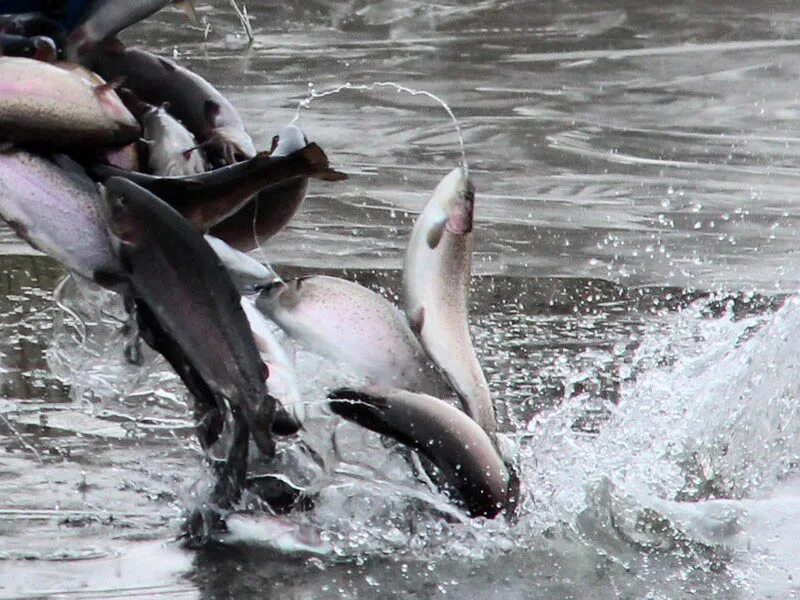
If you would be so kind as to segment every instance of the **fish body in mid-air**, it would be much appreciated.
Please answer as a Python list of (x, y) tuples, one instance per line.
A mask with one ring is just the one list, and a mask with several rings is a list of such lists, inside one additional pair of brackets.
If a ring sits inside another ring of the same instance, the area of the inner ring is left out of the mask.
[(346, 175), (331, 168), (324, 151), (313, 142), (303, 148), (286, 156), (273, 157), (267, 152), (263, 152), (248, 160), (196, 175), (184, 177), (159, 177), (141, 173), (127, 172), (107, 166), (97, 166), (92, 170), (102, 178), (113, 176), (126, 178), (163, 199), (176, 209), (197, 229), (204, 232), (241, 208), (256, 193), (266, 187), (285, 180), (303, 176), (308, 176), (331, 181), (347, 179)]
[[(198, 391), (196, 402), (200, 404), (199, 421), (207, 414), (220, 416), (227, 413), (226, 407), (242, 415), (260, 449), (269, 456), (275, 450), (271, 430), (276, 403), (267, 393), (265, 382), (267, 374), (240, 303), (240, 297), (227, 271), (206, 241), (177, 212), (148, 191), (125, 179), (113, 178), (106, 182), (107, 222), (132, 291), (131, 295), (146, 342), (152, 342), (145, 333), (150, 329), (154, 332), (156, 350), (165, 355), (192, 392)], [(200, 431), (205, 446), (213, 444), (221, 432), (213, 428)]]
[(121, 282), (121, 273), (103, 217), (98, 188), (78, 166), (73, 164), (68, 171), (49, 160), (22, 150), (0, 151), (0, 217), (8, 223), (16, 233), (34, 247), (80, 275), (111, 287)]
[[(212, 228), (211, 233), (241, 251), (249, 251), (259, 247), (266, 241), (285, 228), (300, 207), (305, 198), (309, 183), (309, 177), (297, 177), (265, 188), (258, 193), (253, 200), (232, 215)], [(277, 143), (270, 156), (274, 157), (287, 156), (305, 147), (308, 143), (306, 136), (296, 125), (290, 124), (281, 129), (277, 138)]]
[(67, 52), (69, 56), (73, 57), (85, 54), (92, 50), (99, 41), (116, 34), (130, 26), (152, 15), (169, 5), (180, 5), (188, 12), (193, 15), (193, 6), (189, 0), (93, 0), (84, 11), (83, 18), (72, 31), (67, 41)]
[(123, 104), (110, 85), (94, 85), (82, 75), (55, 65), (23, 58), (0, 57), (0, 141), (42, 146), (49, 150), (68, 148), (94, 148), (106, 146), (121, 146), (135, 141), (140, 135), (140, 125)]
[(464, 168), (458, 167), (442, 179), (414, 225), (406, 252), (403, 271), (403, 305), (412, 329), (417, 333), (423, 347), (432, 360), (443, 372), (459, 396), (466, 412), (492, 436), (497, 431), (497, 423), (487, 381), (477, 358), (470, 336), (467, 305), (471, 271), (474, 188)]
[(509, 474), (490, 436), (466, 414), (438, 398), (408, 391), (371, 386), (363, 389), (340, 389), (329, 394), (329, 404), (334, 413), (375, 432), (387, 436), (422, 453), (440, 469), (448, 485), (457, 492), (471, 516), (493, 518), (509, 505)]
[(157, 106), (167, 103), (169, 112), (176, 118), (196, 137), (207, 157), (214, 166), (229, 164), (254, 157), (257, 152), (252, 140), (246, 130), (242, 119), (230, 101), (201, 76), (169, 60), (140, 49), (126, 48), (118, 42), (102, 45), (82, 59), (83, 64), (110, 81), (123, 79), (125, 85), (141, 100)]
[(271, 285), (261, 292), (256, 302), (257, 307), (287, 333), (290, 337), (316, 353), (349, 366), (354, 373), (365, 378), (371, 383), (419, 391), (441, 392), (443, 385), (441, 378), (431, 365), (399, 309), (380, 295), (356, 283), (330, 276), (311, 276)]

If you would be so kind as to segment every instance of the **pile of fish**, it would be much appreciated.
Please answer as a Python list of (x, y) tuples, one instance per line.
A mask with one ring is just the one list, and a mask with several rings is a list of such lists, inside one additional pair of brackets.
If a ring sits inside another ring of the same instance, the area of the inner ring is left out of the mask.
[[(329, 276), (310, 276), (284, 282), (271, 268), (241, 253), (254, 249), (284, 228), (303, 202), (311, 178), (335, 183), (347, 177), (330, 166), (325, 152), (292, 123), (278, 131), (269, 150), (258, 151), (235, 107), (206, 80), (176, 63), (142, 49), (126, 47), (114, 36), (126, 27), (173, 3), (167, 0), (1, 1), (0, 43), (0, 216), (23, 239), (79, 276), (120, 294), (140, 339), (166, 358), (192, 395), (198, 438), (217, 476), (207, 501), (186, 518), (187, 541), (202, 545), (224, 526), (224, 516), (234, 510), (248, 484), (251, 439), (262, 461), (275, 456), (276, 436), (295, 436), (304, 425), (292, 407), (300, 402), (287, 355), (273, 332), (271, 322), (307, 349), (349, 365), (368, 385), (330, 391), (328, 402), (331, 412), (416, 450), (430, 473), (471, 516), (492, 518), (513, 512), (517, 494), (513, 469), (500, 448), (494, 411), (487, 383), (470, 340), (467, 310), (475, 192), (464, 166), (454, 169), (439, 184), (413, 228), (404, 264), (402, 308), (357, 283)], [(286, 490), (265, 500), (290, 509), (299, 506), (297, 490)], [(137, 361), (136, 344), (127, 350), (130, 361)]]

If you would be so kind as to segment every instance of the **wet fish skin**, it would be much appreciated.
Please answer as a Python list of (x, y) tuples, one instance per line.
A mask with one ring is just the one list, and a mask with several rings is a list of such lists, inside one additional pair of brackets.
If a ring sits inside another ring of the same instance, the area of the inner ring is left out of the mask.
[(109, 80), (124, 78), (125, 85), (141, 100), (157, 106), (168, 103), (168, 111), (190, 131), (202, 145), (208, 159), (215, 167), (254, 157), (257, 152), (240, 116), (231, 103), (212, 85), (199, 75), (169, 60), (140, 49), (126, 48), (118, 42), (105, 44), (82, 59), (81, 63)]
[(70, 35), (67, 41), (67, 54), (71, 57), (79, 56), (87, 53), (99, 42), (109, 36), (115, 35), (126, 28), (154, 14), (170, 4), (180, 4), (188, 6), (187, 10), (193, 10), (191, 3), (186, 0), (94, 0), (85, 12), (83, 17)]
[(286, 410), (289, 416), (298, 424), (303, 423), (306, 417), (295, 366), (293, 360), (273, 332), (269, 322), (255, 305), (255, 301), (249, 298), (242, 298), (241, 303), (262, 358), (268, 366), (270, 373), (270, 389)]
[(438, 398), (402, 390), (372, 386), (362, 389), (340, 389), (329, 394), (329, 404), (333, 412), (370, 430), (389, 437), (422, 453), (441, 470), (448, 484), (459, 493), (471, 517), (495, 518), (509, 503), (509, 474), (489, 435), (467, 415)]
[(121, 102), (111, 86), (93, 86), (80, 75), (48, 63), (13, 57), (0, 57), (0, 140), (35, 145), (46, 145), (51, 152), (54, 148), (79, 148), (124, 145), (138, 139), (140, 131), (138, 123)]
[[(293, 179), (267, 187), (260, 191), (252, 201), (247, 203), (243, 208), (213, 227), (210, 231), (213, 235), (223, 240), (236, 249), (246, 252), (259, 247), (266, 241), (285, 228), (297, 212), (305, 198), (310, 180), (306, 177), (298, 177)], [(273, 157), (286, 156), (304, 147), (308, 142), (307, 137), (296, 125), (290, 124), (280, 130), (276, 147), (272, 152)]]
[(425, 351), (445, 375), (460, 397), (465, 409), (491, 437), (497, 429), (496, 417), (487, 382), (472, 345), (469, 329), (467, 304), (471, 272), (472, 230), (474, 188), (463, 168), (458, 167), (442, 179), (414, 225), (405, 256), (403, 272), (403, 305), (412, 328), (417, 334)]
[(148, 150), (148, 165), (151, 174), (158, 176), (178, 177), (196, 175), (207, 171), (204, 157), (193, 135), (162, 107), (153, 107), (144, 114), (141, 119), (144, 140)]
[(19, 235), (33, 246), (85, 278), (113, 287), (121, 281), (122, 274), (104, 223), (97, 186), (76, 167), (71, 174), (49, 160), (19, 149), (0, 151), (0, 215)]
[(275, 400), (266, 392), (265, 370), (240, 304), (240, 298), (226, 270), (208, 244), (181, 216), (160, 199), (128, 180), (113, 177), (106, 182), (106, 208), (108, 225), (137, 302), (146, 306), (161, 329), (182, 353), (184, 362), (189, 365), (213, 396), (220, 413), (225, 415), (228, 404), (234, 411), (240, 411), (261, 451), (270, 457), (275, 452), (271, 429), (275, 413)]
[(215, 252), (220, 260), (226, 267), (234, 283), (241, 294), (252, 294), (267, 286), (281, 280), (280, 276), (268, 265), (263, 264), (243, 253), (231, 247), (223, 241), (210, 235), (206, 235), (203, 237)]
[(292, 338), (318, 354), (348, 364), (361, 376), (376, 384), (432, 393), (448, 393), (447, 388), (428, 360), (401, 312), (390, 302), (378, 294), (356, 283), (334, 277), (319, 275), (275, 284), (263, 290), (256, 301), (257, 308), (271, 319)]
[(212, 171), (188, 177), (158, 177), (140, 173), (127, 172), (107, 166), (98, 166), (92, 169), (101, 179), (113, 176), (129, 179), (163, 199), (176, 209), (198, 230), (204, 232), (241, 208), (257, 192), (272, 184), (299, 176), (308, 176), (331, 181), (347, 179), (346, 175), (332, 169), (324, 152), (317, 144), (311, 143), (302, 149), (284, 157), (271, 157), (268, 152), (262, 152), (251, 159)]

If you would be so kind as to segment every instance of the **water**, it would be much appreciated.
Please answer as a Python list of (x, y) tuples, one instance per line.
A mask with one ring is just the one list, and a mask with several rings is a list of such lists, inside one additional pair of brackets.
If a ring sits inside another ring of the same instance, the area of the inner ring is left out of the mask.
[[(308, 1), (247, 7), (255, 37), (251, 48), (228, 2), (198, 9), (211, 26), (189, 27), (178, 13), (165, 13), (127, 36), (179, 60), (216, 82), (240, 109), (260, 147), (293, 117), (310, 90), (391, 81), (444, 98), (458, 117), (477, 191), (473, 334), (498, 407), (502, 429), (519, 443), (525, 498), (516, 521), (470, 522), (412, 476), (402, 457), (386, 444), (328, 416), (319, 404), (324, 387), (340, 383), (340, 368), (298, 350), (296, 358), (312, 421), (304, 437), (332, 457), (326, 471), (315, 470), (290, 446), (283, 453), (286, 472), (315, 481), (322, 491), (314, 509), (278, 523), (259, 513), (233, 521), (228, 545), (190, 553), (171, 542), (205, 477), (180, 381), (149, 352), (144, 370), (124, 364), (118, 306), (111, 299), (68, 281), (59, 297), (85, 321), (85, 332), (51, 300), (63, 272), (5, 232), (0, 237), (0, 329), (0, 597), (51, 597), (522, 598), (798, 598), (799, 533), (797, 329), (800, 325), (797, 212), (799, 9), (792, 3), (669, 3), (380, 0), (372, 2)], [(462, 158), (451, 120), (431, 99), (378, 89), (317, 99), (302, 114), (300, 125), (352, 179), (339, 185), (317, 183), (294, 223), (263, 248), (287, 278), (311, 270), (353, 278), (394, 299), (399, 289), (398, 271), (411, 224), (440, 177)]]

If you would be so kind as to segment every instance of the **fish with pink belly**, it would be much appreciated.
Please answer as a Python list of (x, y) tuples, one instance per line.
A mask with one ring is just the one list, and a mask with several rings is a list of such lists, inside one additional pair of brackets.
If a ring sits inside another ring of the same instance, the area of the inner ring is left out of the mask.
[(266, 287), (256, 300), (256, 306), (291, 337), (313, 352), (348, 365), (356, 375), (363, 377), (371, 383), (433, 394), (449, 394), (447, 386), (429, 362), (402, 314), (393, 304), (378, 294), (356, 283), (334, 277), (320, 275), (279, 282)]
[(471, 271), (472, 233), (474, 198), (474, 188), (464, 168), (458, 167), (443, 178), (415, 223), (406, 251), (403, 273), (403, 305), (411, 326), (429, 357), (442, 371), (459, 396), (466, 412), (492, 437), (497, 432), (497, 422), (486, 378), (479, 363), (470, 337), (467, 303)]

